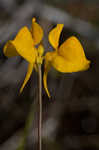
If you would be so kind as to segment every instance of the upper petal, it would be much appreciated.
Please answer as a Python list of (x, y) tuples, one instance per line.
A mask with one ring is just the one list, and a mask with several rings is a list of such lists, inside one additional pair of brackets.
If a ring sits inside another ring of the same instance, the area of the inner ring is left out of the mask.
[(33, 40), (30, 32), (27, 27), (23, 27), (18, 33), (15, 38), (14, 40), (10, 41), (5, 45), (4, 50), (5, 55), (9, 57), (10, 56), (14, 56), (19, 54), (20, 55), (25, 59), (31, 63), (33, 63), (35, 60), (36, 55), (35, 52), (36, 54), (35, 50), (36, 51), (33, 45)]
[(42, 39), (44, 34), (43, 31), (42, 27), (36, 22), (35, 18), (33, 18), (32, 21), (32, 26), (31, 31), (34, 43), (34, 45), (36, 45), (40, 43)]
[(77, 64), (78, 64), (78, 68), (80, 64), (81, 65), (84, 66), (82, 65), (88, 62), (85, 55), (83, 48), (79, 41), (76, 37), (73, 36), (68, 39), (60, 46), (58, 50), (58, 54), (65, 58), (65, 60), (74, 64), (74, 65)]
[(62, 31), (64, 25), (62, 24), (57, 24), (57, 26), (49, 32), (49, 38), (48, 36), (50, 44), (56, 49), (57, 49), (59, 45), (59, 41), (60, 35)]

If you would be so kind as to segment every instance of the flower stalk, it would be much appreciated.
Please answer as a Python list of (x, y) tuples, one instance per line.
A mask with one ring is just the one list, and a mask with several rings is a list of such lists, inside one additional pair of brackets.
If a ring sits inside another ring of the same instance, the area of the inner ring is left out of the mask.
[(38, 150), (42, 150), (42, 75), (41, 68), (41, 64), (38, 64), (38, 103), (39, 107), (38, 116)]

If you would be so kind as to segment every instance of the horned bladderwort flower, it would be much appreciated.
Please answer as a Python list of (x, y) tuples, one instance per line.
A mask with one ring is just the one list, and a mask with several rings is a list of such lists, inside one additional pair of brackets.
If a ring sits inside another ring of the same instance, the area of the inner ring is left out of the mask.
[[(37, 23), (35, 18), (33, 18), (32, 21), (32, 26), (30, 30), (26, 27), (26, 26), (21, 29), (20, 30), (16, 36), (14, 40), (11, 40), (6, 43), (4, 47), (3, 51), (5, 55), (5, 56), (10, 57), (16, 56), (20, 55), (21, 56), (26, 60), (29, 62), (28, 69), (25, 79), (22, 86), (20, 90), (20, 94), (23, 90), (23, 88), (24, 88), (32, 73), (33, 69), (33, 68), (37, 68), (36, 65), (40, 63), (41, 65), (43, 60), (43, 55), (44, 49), (41, 43), (43, 36), (43, 30), (39, 24)], [(38, 46), (38, 47), (35, 46), (39, 45)]]
[[(79, 41), (76, 37), (73, 36), (68, 39), (60, 46), (59, 45), (59, 40), (61, 32), (63, 28), (63, 24), (58, 24), (49, 34), (49, 41), (52, 46), (55, 50), (51, 52), (47, 52), (44, 57), (43, 55), (44, 51), (44, 48), (42, 44), (43, 34), (43, 30), (39, 24), (37, 23), (35, 18), (33, 18), (32, 21), (32, 26), (30, 30), (25, 26), (19, 31), (14, 40), (11, 40), (6, 43), (3, 50), (5, 55), (8, 57), (12, 57), (20, 55), (21, 56), (27, 61), (28, 61), (28, 68), (26, 76), (20, 90), (20, 94), (22, 92), (32, 73), (33, 69), (34, 68), (37, 72), (38, 70), (38, 95), (39, 109), (39, 113), (38, 132), (38, 144), (39, 150), (42, 150), (42, 139), (41, 141), (42, 133), (42, 85), (42, 77), (41, 66), (44, 59), (45, 61), (44, 68), (44, 72), (43, 79), (44, 87), (49, 97), (50, 97), (50, 94), (47, 87), (47, 74), (51, 67), (53, 67), (58, 71), (64, 73), (69, 73), (81, 71), (85, 70), (89, 68), (90, 61), (86, 59), (83, 48), (82, 47)], [(30, 120), (31, 113), (30, 112), (29, 119), (26, 123), (26, 126)], [(21, 146), (25, 147), (24, 146), (24, 142), (23, 141)], [(25, 133), (25, 138), (27, 135), (26, 130)]]
[(84, 53), (83, 47), (82, 46), (77, 38), (73, 36), (69, 38), (59, 47), (59, 41), (60, 35), (62, 31), (63, 27), (63, 24), (57, 24), (57, 26), (53, 29), (50, 31), (49, 36), (49, 41), (52, 46), (55, 50), (51, 52), (47, 52), (45, 56), (45, 69), (43, 78), (44, 86), (49, 97), (50, 97), (50, 94), (47, 87), (47, 76), (49, 69), (50, 71), (51, 66), (55, 68), (58, 71), (64, 73), (69, 73), (81, 71), (87, 70), (89, 67), (90, 61), (86, 59), (86, 57)]
[(47, 52), (44, 57), (43, 55), (44, 51), (44, 48), (42, 44), (41, 44), (43, 36), (43, 30), (41, 26), (37, 23), (35, 18), (33, 18), (32, 21), (32, 26), (30, 30), (25, 26), (19, 31), (14, 40), (11, 40), (6, 43), (3, 50), (5, 55), (8, 57), (18, 56), (19, 55), (29, 62), (28, 69), (25, 79), (22, 86), (20, 90), (21, 93), (32, 73), (34, 67), (37, 71), (37, 64), (42, 64), (43, 60), (45, 60), (44, 68), (44, 72), (43, 79), (44, 87), (49, 97), (50, 97), (50, 94), (47, 87), (47, 76), (49, 69), (50, 71), (51, 66), (55, 68), (58, 71), (64, 73), (69, 73), (87, 70), (89, 67), (90, 61), (86, 59), (83, 48), (82, 47), (79, 41), (76, 37), (73, 36), (68, 39), (59, 47), (59, 40), (61, 32), (63, 28), (63, 24), (57, 24), (57, 26), (49, 32), (49, 41), (52, 46), (55, 50), (51, 52)]

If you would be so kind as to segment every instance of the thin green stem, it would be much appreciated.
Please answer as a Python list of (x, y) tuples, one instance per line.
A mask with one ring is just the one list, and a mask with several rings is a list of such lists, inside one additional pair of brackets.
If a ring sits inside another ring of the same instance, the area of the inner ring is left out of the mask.
[(38, 100), (39, 108), (38, 121), (38, 150), (42, 150), (42, 77), (41, 66), (39, 63), (38, 68), (38, 74), (39, 78), (38, 83), (39, 87), (38, 85)]

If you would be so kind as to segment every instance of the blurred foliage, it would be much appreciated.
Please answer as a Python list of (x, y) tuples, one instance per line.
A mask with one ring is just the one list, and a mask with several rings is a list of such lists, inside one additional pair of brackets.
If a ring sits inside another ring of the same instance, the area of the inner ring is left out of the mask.
[(84, 1), (80, 0), (44, 0), (45, 2), (61, 9), (67, 12), (73, 16), (77, 17), (84, 20), (88, 21), (97, 26), (99, 26), (99, 1), (97, 0), (82, 0)]

